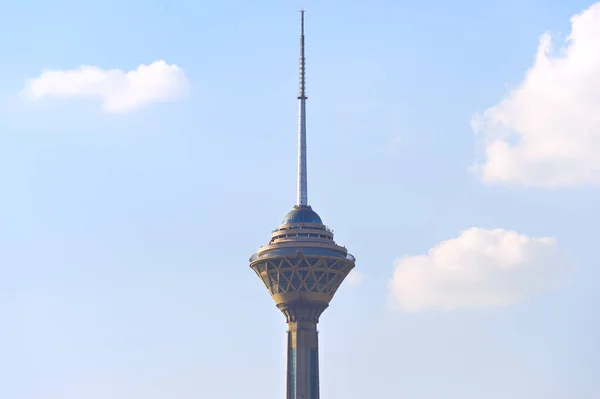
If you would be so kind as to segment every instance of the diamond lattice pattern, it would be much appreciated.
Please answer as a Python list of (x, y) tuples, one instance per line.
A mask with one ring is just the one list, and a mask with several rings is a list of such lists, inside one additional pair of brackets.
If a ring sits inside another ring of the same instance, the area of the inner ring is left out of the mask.
[(252, 267), (267, 287), (271, 295), (297, 291), (320, 292), (333, 295), (344, 279), (354, 266), (353, 262), (342, 258), (302, 257), (283, 257), (271, 258), (255, 263)]

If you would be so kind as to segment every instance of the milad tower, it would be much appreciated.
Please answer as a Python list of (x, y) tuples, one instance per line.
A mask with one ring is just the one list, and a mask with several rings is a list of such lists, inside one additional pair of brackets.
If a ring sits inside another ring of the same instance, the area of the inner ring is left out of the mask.
[(308, 205), (307, 196), (306, 106), (304, 36), (304, 11), (301, 10), (300, 63), (299, 117), (298, 174), (298, 193), (297, 204), (284, 218), (282, 224), (272, 232), (268, 245), (259, 248), (258, 252), (250, 258), (250, 266), (264, 283), (275, 302), (278, 309), (285, 315), (288, 326), (287, 339), (287, 392), (286, 399), (319, 399), (319, 373), (317, 324), (320, 316), (328, 306), (339, 286), (355, 265), (355, 259), (345, 248), (335, 243), (332, 230), (325, 226), (317, 213)]

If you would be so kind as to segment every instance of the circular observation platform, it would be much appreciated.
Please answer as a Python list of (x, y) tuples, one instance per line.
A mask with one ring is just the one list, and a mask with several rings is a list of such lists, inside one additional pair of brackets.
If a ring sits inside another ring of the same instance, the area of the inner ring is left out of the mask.
[(335, 243), (333, 231), (324, 225), (318, 214), (309, 206), (295, 206), (284, 218), (282, 223), (277, 229), (273, 230), (268, 244), (259, 248), (257, 252), (250, 259), (250, 266), (264, 283), (277, 306), (286, 316), (288, 322), (302, 319), (318, 321), (318, 317), (329, 304), (338, 288), (355, 265), (355, 259), (346, 248)]

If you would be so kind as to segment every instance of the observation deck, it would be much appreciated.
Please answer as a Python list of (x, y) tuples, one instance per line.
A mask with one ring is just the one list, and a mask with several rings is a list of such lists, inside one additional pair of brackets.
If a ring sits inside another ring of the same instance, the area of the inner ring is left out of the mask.
[(313, 316), (317, 322), (320, 314), (326, 308), (344, 279), (355, 266), (355, 259), (346, 248), (335, 243), (333, 231), (324, 224), (318, 214), (309, 207), (296, 207), (288, 213), (279, 227), (272, 231), (268, 244), (259, 248), (257, 252), (250, 259), (250, 266), (264, 283), (277, 306), (288, 317), (288, 321), (293, 320), (294, 315), (283, 310), (297, 307), (300, 303), (305, 307), (312, 303), (312, 308), (319, 309)]

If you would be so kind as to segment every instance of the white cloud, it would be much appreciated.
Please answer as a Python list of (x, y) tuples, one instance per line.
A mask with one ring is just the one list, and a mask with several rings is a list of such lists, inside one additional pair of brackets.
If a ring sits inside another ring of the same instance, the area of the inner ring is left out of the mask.
[(352, 286), (357, 286), (361, 284), (363, 280), (363, 276), (362, 273), (358, 272), (359, 271), (352, 270), (348, 275), (345, 280)]
[(102, 100), (104, 110), (108, 112), (127, 112), (147, 104), (157, 102), (171, 101), (181, 98), (186, 94), (189, 84), (184, 72), (178, 65), (169, 65), (161, 60), (148, 65), (140, 64), (136, 70), (124, 71), (117, 69), (104, 70), (94, 66), (83, 66), (70, 70), (44, 70), (39, 77), (27, 81), (24, 92), (31, 100), (37, 100), (45, 97), (68, 98), (97, 98)]
[(511, 231), (500, 229), (487, 230), (482, 228), (471, 228), (460, 233), (458, 237), (441, 242), (425, 255), (407, 256), (396, 261), (394, 274), (389, 286), (393, 307), (410, 311), (420, 311), (431, 308), (449, 310), (462, 307), (477, 308), (507, 306), (540, 293), (556, 288), (562, 281), (568, 266), (557, 247), (555, 239), (548, 237), (534, 238)]
[(600, 2), (585, 11), (571, 18), (571, 32), (562, 47), (556, 49), (548, 32), (542, 36), (533, 65), (526, 74), (524, 80), (506, 95), (504, 99), (472, 120), (473, 129), (482, 135), (485, 151), (485, 158), (474, 165), (483, 182), (517, 184), (551, 188), (600, 184)]

